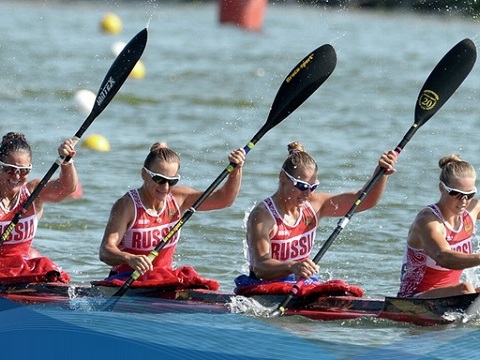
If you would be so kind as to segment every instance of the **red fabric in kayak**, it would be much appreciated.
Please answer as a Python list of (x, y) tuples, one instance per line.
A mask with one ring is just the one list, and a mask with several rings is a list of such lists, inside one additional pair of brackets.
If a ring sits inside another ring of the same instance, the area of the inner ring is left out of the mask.
[(64, 272), (47, 257), (38, 257), (30, 259), (25, 259), (20, 255), (13, 255), (0, 258), (0, 284), (6, 285), (9, 284), (28, 283), (49, 282), (59, 282), (68, 284), (70, 280), (70, 276)]
[[(346, 295), (359, 297), (363, 297), (364, 291), (359, 287), (354, 285), (350, 285), (341, 280), (331, 280), (326, 282), (315, 282), (308, 284), (304, 284), (297, 293), (297, 296), (341, 296)], [(262, 283), (244, 286), (235, 288), (235, 294), (240, 295), (249, 296), (266, 294), (275, 295), (289, 294), (294, 284), (286, 282), (262, 282)]]
[[(217, 281), (205, 278), (199, 275), (194, 268), (187, 266), (183, 266), (176, 269), (168, 268), (157, 268), (141, 276), (131, 284), (130, 288), (151, 287), (178, 287), (179, 289), (196, 288), (200, 288), (212, 290), (216, 290), (221, 286)], [(102, 286), (121, 287), (127, 279), (117, 279), (107, 279), (99, 281), (92, 281), (91, 285)]]

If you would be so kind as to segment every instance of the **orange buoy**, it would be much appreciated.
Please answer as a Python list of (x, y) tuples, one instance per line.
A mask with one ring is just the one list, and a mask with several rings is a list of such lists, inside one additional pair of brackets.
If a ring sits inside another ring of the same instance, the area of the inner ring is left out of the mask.
[(268, 0), (219, 0), (220, 12), (220, 23), (232, 23), (244, 29), (249, 30), (256, 31), (261, 29), (263, 25), (264, 15)]

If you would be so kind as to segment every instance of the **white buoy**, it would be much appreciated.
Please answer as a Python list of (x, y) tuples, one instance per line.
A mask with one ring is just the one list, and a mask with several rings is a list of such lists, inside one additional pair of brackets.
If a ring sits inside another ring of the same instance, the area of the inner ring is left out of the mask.
[(93, 107), (96, 97), (95, 93), (89, 90), (80, 90), (75, 93), (74, 97), (74, 101), (77, 108), (81, 111), (87, 115), (90, 113)]
[(117, 41), (112, 44), (111, 51), (116, 58), (124, 48), (126, 45), (126, 43), (121, 41)]

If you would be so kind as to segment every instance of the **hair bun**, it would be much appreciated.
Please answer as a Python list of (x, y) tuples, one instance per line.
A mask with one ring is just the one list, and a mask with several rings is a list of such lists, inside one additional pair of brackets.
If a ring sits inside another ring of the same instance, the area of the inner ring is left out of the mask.
[(455, 154), (451, 154), (441, 158), (439, 161), (439, 167), (442, 168), (443, 168), (449, 164), (454, 162), (458, 162), (463, 161), (460, 156), (461, 155)]
[(2, 139), (2, 144), (3, 144), (9, 141), (17, 139), (23, 141), (27, 142), (26, 141), (25, 135), (23, 133), (15, 132), (10, 132), (6, 134), (5, 134)]
[(295, 141), (293, 142), (292, 142), (287, 145), (287, 149), (289, 154), (290, 155), (294, 154), (298, 152), (305, 152), (305, 150), (304, 148), (299, 142)]
[(150, 147), (150, 151), (154, 151), (157, 150), (161, 148), (167, 148), (167, 146), (166, 142), (156, 142)]

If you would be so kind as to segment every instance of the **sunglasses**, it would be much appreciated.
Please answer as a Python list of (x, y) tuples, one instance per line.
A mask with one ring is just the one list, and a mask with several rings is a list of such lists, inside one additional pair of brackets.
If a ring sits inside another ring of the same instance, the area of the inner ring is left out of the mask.
[(441, 183), (444, 188), (448, 193), (450, 196), (455, 197), (460, 200), (464, 199), (468, 200), (472, 199), (475, 195), (477, 191), (476, 186), (473, 191), (466, 192), (453, 188), (448, 187), (446, 184), (441, 181), (440, 183)]
[(27, 175), (31, 172), (32, 166), (32, 165), (27, 166), (29, 167), (21, 167), (0, 161), (0, 167), (3, 171), (9, 175), (18, 174), (22, 176), (26, 176)]
[(300, 180), (299, 180), (288, 173), (283, 169), (282, 170), (293, 183), (294, 186), (301, 191), (304, 191), (309, 190), (313, 193), (319, 185), (318, 181), (313, 184)]
[(160, 185), (163, 185), (168, 183), (169, 186), (174, 186), (177, 184), (181, 177), (182, 176), (178, 175), (174, 177), (168, 177), (164, 175), (157, 173), (155, 173), (151, 171), (145, 167), (143, 167), (143, 168), (151, 178), (154, 182)]

